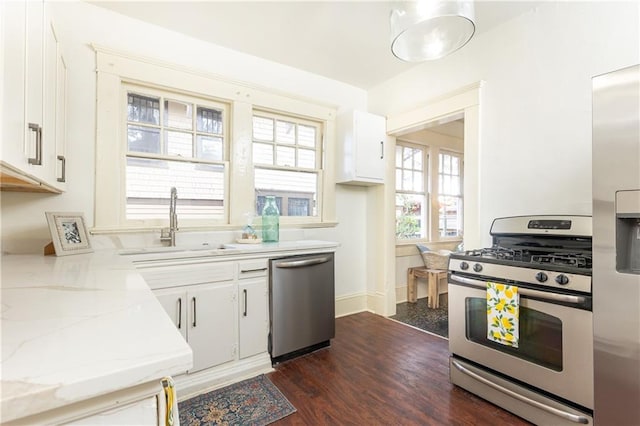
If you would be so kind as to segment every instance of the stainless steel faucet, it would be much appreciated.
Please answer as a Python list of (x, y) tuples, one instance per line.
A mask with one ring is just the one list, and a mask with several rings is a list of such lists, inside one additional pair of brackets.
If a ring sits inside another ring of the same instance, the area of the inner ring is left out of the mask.
[(178, 223), (176, 210), (177, 204), (177, 189), (172, 186), (170, 194), (169, 224), (169, 228), (165, 228), (161, 230), (161, 234), (160, 241), (169, 241), (169, 245), (173, 247), (176, 243), (175, 234), (178, 229)]

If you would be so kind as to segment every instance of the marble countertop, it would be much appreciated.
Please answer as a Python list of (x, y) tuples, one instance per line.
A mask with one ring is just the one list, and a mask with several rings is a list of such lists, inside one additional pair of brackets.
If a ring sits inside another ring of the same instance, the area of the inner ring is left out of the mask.
[(7, 255), (1, 257), (1, 382), (1, 423), (50, 410), (118, 390), (155, 380), (187, 370), (192, 364), (192, 352), (143, 279), (129, 260), (113, 251), (97, 251), (93, 253), (62, 257), (35, 255)]

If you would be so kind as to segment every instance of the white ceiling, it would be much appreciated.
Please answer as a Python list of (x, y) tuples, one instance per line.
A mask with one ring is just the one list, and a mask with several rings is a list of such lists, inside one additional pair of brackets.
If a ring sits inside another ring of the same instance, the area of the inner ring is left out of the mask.
[[(334, 79), (366, 90), (416, 65), (404, 62), (394, 57), (390, 51), (389, 28), (389, 16), (392, 5), (397, 2), (381, 1), (233, 1), (100, 1), (90, 1), (96, 5), (203, 40), (225, 47)], [(476, 35), (531, 9), (537, 3), (528, 1), (495, 1), (481, 0), (475, 2), (476, 24)]]

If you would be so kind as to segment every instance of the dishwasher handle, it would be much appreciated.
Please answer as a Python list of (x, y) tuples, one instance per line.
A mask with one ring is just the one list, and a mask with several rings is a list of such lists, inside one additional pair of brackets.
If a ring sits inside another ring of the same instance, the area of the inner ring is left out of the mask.
[(289, 260), (274, 262), (274, 266), (277, 268), (298, 268), (315, 265), (326, 263), (331, 260), (331, 256), (324, 256), (322, 257), (317, 257), (308, 259), (294, 260)]

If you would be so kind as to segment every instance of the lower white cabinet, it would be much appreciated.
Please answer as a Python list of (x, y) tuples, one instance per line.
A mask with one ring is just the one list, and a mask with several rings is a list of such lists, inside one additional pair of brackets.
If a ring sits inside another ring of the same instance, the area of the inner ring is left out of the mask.
[(65, 424), (74, 426), (87, 425), (95, 426), (100, 425), (104, 426), (121, 425), (146, 425), (151, 426), (161, 424), (158, 417), (158, 406), (157, 397), (153, 396), (142, 400), (109, 410)]
[(240, 280), (239, 289), (239, 355), (240, 359), (246, 358), (266, 351), (268, 343), (268, 285), (265, 273), (265, 277), (246, 279)]
[(235, 308), (235, 302), (236, 286), (234, 282), (201, 284), (164, 289), (155, 291), (156, 296), (192, 349), (193, 353), (193, 367), (187, 372), (192, 373), (234, 360), (236, 343)]

